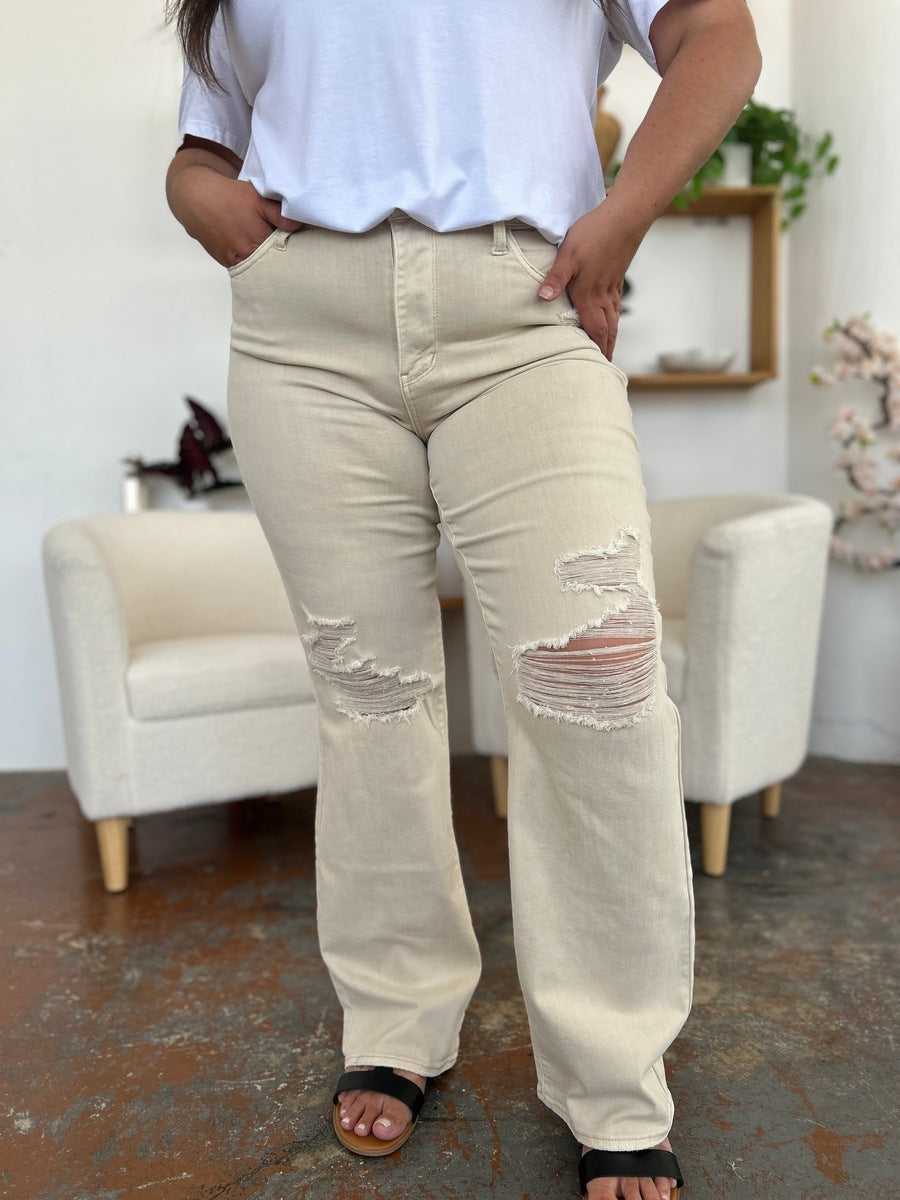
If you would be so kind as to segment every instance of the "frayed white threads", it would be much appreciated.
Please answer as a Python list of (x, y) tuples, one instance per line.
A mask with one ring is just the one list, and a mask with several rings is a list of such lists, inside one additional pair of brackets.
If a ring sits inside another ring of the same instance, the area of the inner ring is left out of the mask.
[(641, 589), (648, 594), (640, 569), (640, 541), (638, 532), (630, 528), (624, 528), (615, 542), (606, 547), (594, 548), (558, 559), (555, 564), (555, 572), (560, 583), (561, 590), (578, 592), (591, 591), (599, 595), (614, 591)]
[(620, 592), (622, 600), (596, 620), (561, 637), (523, 644), (513, 649), (513, 669), (521, 684), (517, 698), (532, 714), (606, 731), (633, 726), (653, 709), (658, 656), (658, 616), (655, 603), (643, 583), (640, 571), (639, 534), (626, 528), (613, 544), (556, 560), (555, 569), (562, 591), (591, 591), (598, 595)]
[(433, 688), (433, 681), (424, 671), (404, 676), (398, 667), (380, 668), (372, 655), (347, 659), (351, 646), (358, 650), (358, 630), (355, 622), (349, 619), (335, 620), (308, 616), (315, 632), (302, 638), (306, 648), (311, 671), (328, 682), (337, 692), (335, 708), (356, 722), (364, 724), (409, 721), (421, 708), (425, 697)]

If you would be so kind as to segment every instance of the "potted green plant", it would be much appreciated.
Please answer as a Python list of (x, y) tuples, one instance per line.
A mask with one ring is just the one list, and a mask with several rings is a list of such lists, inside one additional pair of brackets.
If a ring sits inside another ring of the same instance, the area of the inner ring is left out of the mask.
[[(783, 221), (785, 228), (801, 216), (807, 206), (807, 185), (833, 173), (838, 166), (839, 158), (833, 151), (833, 136), (829, 131), (817, 139), (803, 132), (798, 125), (795, 113), (788, 109), (775, 109), (758, 103), (751, 98), (723, 140), (722, 147), (739, 143), (749, 146), (752, 158), (751, 181), (753, 185), (779, 185), (785, 206)], [(721, 146), (695, 175), (676, 201), (683, 208), (707, 187), (721, 181), (725, 167), (725, 159)]]

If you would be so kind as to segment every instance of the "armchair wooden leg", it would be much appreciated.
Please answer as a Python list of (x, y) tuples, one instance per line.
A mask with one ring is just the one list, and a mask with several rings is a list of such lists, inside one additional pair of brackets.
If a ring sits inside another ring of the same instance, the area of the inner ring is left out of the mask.
[(131, 821), (127, 818), (111, 818), (99, 820), (95, 823), (104, 886), (108, 892), (120, 892), (126, 890), (128, 883), (128, 830)]
[(781, 794), (782, 783), (778, 782), (764, 789), (762, 796), (762, 816), (773, 819), (778, 817), (780, 812)]
[(731, 805), (723, 805), (704, 803), (700, 805), (702, 866), (705, 873), (712, 876), (722, 876), (726, 870), (731, 813)]
[(496, 817), (505, 819), (507, 815), (508, 783), (508, 759), (498, 756), (491, 756), (490, 765), (494, 802)]

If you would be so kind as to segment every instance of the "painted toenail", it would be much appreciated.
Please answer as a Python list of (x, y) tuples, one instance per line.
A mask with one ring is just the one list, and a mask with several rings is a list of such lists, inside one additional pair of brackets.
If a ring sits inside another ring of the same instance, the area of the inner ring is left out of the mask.
[(351, 1126), (351, 1122), (349, 1118), (346, 1117), (342, 1119), (341, 1123), (344, 1127), (348, 1128)]
[(376, 1121), (376, 1124), (382, 1127), (386, 1128), (390, 1128), (392, 1125), (392, 1121), (386, 1118), (381, 1118)]

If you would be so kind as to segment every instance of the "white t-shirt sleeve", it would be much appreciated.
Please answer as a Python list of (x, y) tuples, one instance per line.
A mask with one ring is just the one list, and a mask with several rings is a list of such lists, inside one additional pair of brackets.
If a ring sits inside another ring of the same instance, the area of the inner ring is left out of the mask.
[(179, 109), (179, 133), (182, 138), (187, 134), (214, 141), (229, 148), (241, 159), (245, 157), (250, 140), (251, 110), (238, 81), (229, 52), (220, 8), (212, 29), (210, 43), (210, 59), (215, 74), (221, 86), (209, 85), (197, 76), (190, 68), (186, 67)]
[(649, 39), (649, 31), (653, 20), (659, 11), (664, 7), (667, 0), (622, 0), (619, 6), (618, 16), (627, 35), (625, 41), (636, 50), (655, 71), (659, 71), (654, 52)]

